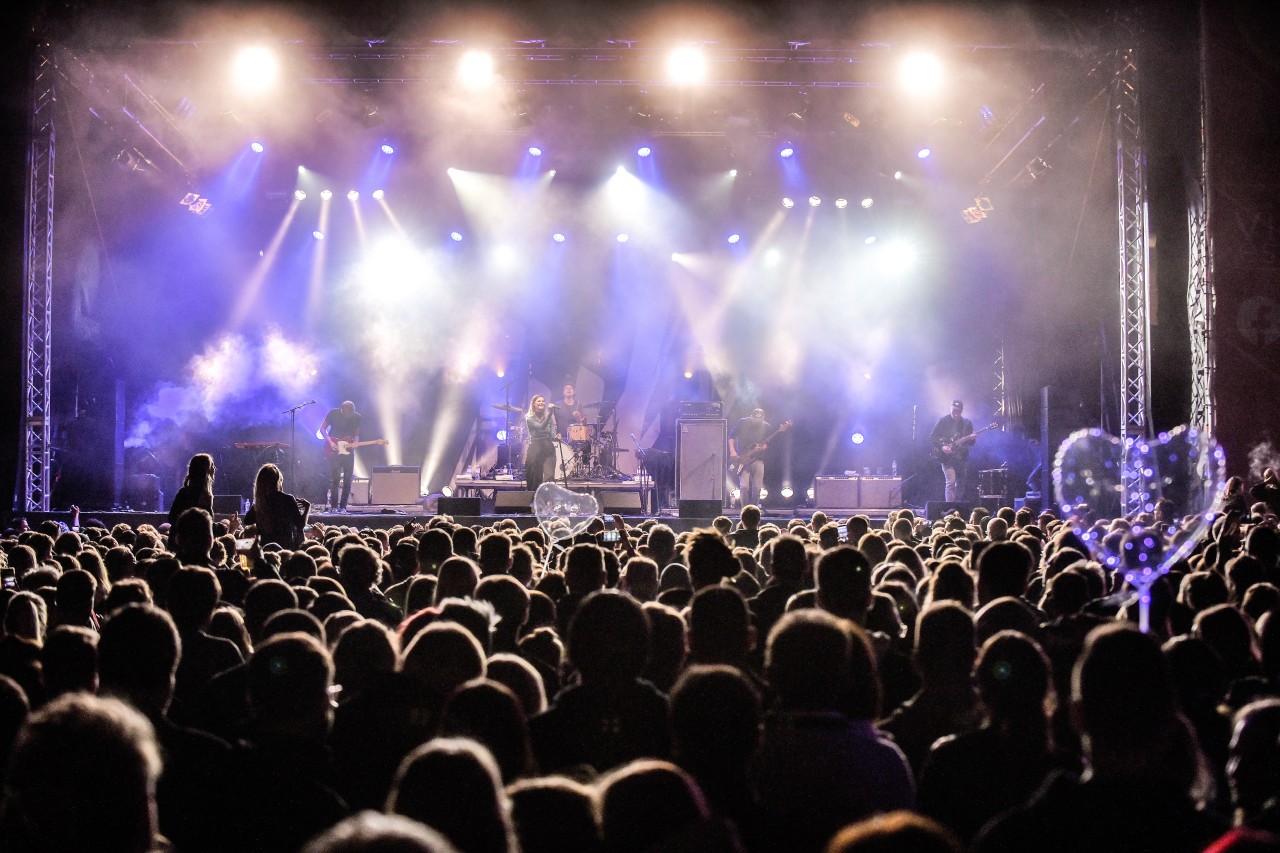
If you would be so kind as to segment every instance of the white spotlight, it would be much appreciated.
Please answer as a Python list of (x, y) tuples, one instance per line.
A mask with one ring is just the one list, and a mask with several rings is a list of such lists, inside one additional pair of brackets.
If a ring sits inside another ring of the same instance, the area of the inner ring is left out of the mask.
[(566, 241), (566, 237), (563, 233), (557, 232), (552, 235), (553, 241), (559, 243), (563, 243)]
[(348, 200), (355, 202), (359, 197), (359, 192), (355, 190), (350, 190), (347, 194)]
[(305, 199), (307, 197), (307, 193), (302, 189), (296, 189), (293, 194), (295, 199), (300, 201)]
[(846, 209), (848, 205), (848, 200), (844, 198), (837, 198), (834, 203), (835, 207), (838, 209)]
[(321, 199), (327, 201), (331, 199), (333, 195), (332, 190), (326, 189), (321, 191), (320, 195)]
[(821, 202), (821, 198), (817, 195), (809, 196), (808, 202), (811, 207), (816, 207), (820, 206)]
[(789, 499), (793, 497), (794, 493), (793, 488), (789, 485), (785, 485), (780, 491), (780, 496), (784, 499)]
[(707, 76), (707, 60), (701, 48), (689, 46), (685, 46), (675, 49), (670, 55), (668, 61), (668, 73), (671, 80), (677, 84), (686, 85), (704, 82)]
[(495, 73), (493, 57), (487, 52), (471, 50), (464, 54), (459, 62), (457, 72), (459, 82), (466, 88), (473, 91), (487, 88), (495, 82)]
[(629, 235), (625, 233), (618, 234), (616, 239), (618, 243), (627, 243), (629, 240)]
[(381, 200), (384, 198), (385, 194), (384, 190), (378, 189), (372, 192), (372, 198), (376, 200)]
[(319, 241), (324, 239), (324, 233), (319, 230), (314, 230), (312, 235), (314, 239)]
[(892, 274), (902, 274), (914, 267), (916, 260), (916, 254), (913, 248), (904, 242), (893, 242), (881, 248), (881, 263), (885, 271)]
[(738, 169), (730, 169), (728, 173), (730, 177), (737, 177), (738, 173)]
[(262, 46), (246, 47), (237, 55), (233, 63), (232, 73), (235, 84), (240, 90), (252, 94), (258, 94), (268, 91), (276, 85), (279, 75), (279, 59), (272, 50)]
[(874, 204), (874, 199), (870, 197), (866, 197), (862, 199), (861, 204), (862, 208), (867, 209), (871, 208)]
[(902, 61), (899, 67), (899, 81), (902, 88), (911, 93), (925, 95), (935, 92), (940, 86), (943, 78), (943, 67), (938, 57), (932, 54), (918, 51), (907, 55)]
[(795, 204), (794, 200), (788, 197), (784, 197), (782, 200), (782, 206), (787, 209), (793, 208)]

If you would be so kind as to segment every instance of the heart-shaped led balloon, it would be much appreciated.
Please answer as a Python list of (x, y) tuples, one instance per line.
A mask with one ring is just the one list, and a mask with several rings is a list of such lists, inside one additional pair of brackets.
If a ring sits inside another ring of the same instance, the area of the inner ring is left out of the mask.
[[(1127, 443), (1098, 429), (1080, 431), (1068, 437), (1060, 447), (1053, 468), (1056, 498), (1064, 516), (1073, 520), (1076, 533), (1098, 560), (1123, 573), (1126, 581), (1139, 592), (1142, 605), (1141, 622), (1145, 628), (1149, 586), (1192, 550), (1208, 530), (1226, 484), (1225, 454), (1209, 431), (1184, 426), (1150, 440), (1137, 439)], [(1099, 518), (1115, 518), (1133, 512), (1153, 513), (1161, 500), (1172, 501), (1174, 523), (1167, 529), (1132, 530), (1120, 553), (1107, 553), (1095, 530), (1085, 528), (1081, 522), (1084, 508)]]
[(553, 541), (569, 539), (584, 531), (592, 519), (600, 513), (599, 503), (593, 495), (574, 492), (555, 482), (543, 482), (535, 492), (533, 508), (539, 524)]

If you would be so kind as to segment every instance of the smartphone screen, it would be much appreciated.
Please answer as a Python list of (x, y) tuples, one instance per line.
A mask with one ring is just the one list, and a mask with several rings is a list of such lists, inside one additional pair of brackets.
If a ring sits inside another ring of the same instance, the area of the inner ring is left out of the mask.
[(620, 532), (616, 529), (606, 529), (603, 533), (603, 541), (608, 542), (616, 542), (620, 541)]
[(16, 571), (12, 568), (7, 567), (0, 570), (0, 582), (4, 589), (13, 589), (17, 588)]
[(248, 571), (252, 568), (251, 557), (251, 553), (255, 540), (252, 538), (243, 538), (235, 540), (235, 549), (239, 564), (242, 570)]
[(848, 539), (848, 530), (847, 525), (842, 525), (837, 526), (838, 540), (845, 543)]

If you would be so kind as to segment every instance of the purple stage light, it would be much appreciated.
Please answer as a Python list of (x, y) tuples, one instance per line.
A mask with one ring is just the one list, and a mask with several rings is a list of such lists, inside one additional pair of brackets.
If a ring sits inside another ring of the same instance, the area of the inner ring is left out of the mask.
[(359, 192), (355, 190), (350, 190), (347, 194), (348, 200), (355, 202), (359, 197)]
[(652, 149), (648, 146), (642, 146), (637, 149), (637, 155), (642, 158), (648, 158), (652, 153)]
[(253, 141), (250, 146), (251, 150), (255, 153), (263, 153), (265, 149), (263, 143), (257, 141)]
[(300, 201), (305, 199), (307, 197), (307, 193), (301, 189), (296, 189), (293, 194), (295, 199)]
[(736, 233), (731, 233), (727, 238), (727, 242), (732, 245), (736, 245), (740, 242), (741, 238), (740, 234)]
[(853, 444), (858, 445), (863, 444), (865, 440), (865, 436), (862, 432), (858, 431), (853, 433), (851, 437)]
[(385, 194), (384, 190), (378, 189), (372, 192), (372, 198), (376, 200), (381, 200), (384, 198)]
[(380, 147), (380, 151), (384, 154), (390, 155), (395, 153), (395, 148), (391, 144), (387, 143), (383, 143)]
[(779, 156), (785, 159), (790, 158), (795, 154), (795, 148), (790, 142), (785, 142), (779, 151)]
[(456, 231), (452, 231), (450, 234), (450, 239), (455, 242), (460, 242), (463, 240), (463, 236), (460, 232)]
[(552, 235), (552, 240), (558, 243), (563, 243), (566, 241), (566, 237), (563, 233), (557, 232)]
[(543, 152), (541, 148), (536, 146), (530, 146), (527, 150), (529, 155), (536, 157), (541, 156)]
[(316, 230), (311, 234), (315, 240), (324, 240), (324, 234), (321, 230)]
[(916, 155), (919, 160), (927, 159), (932, 154), (931, 148), (927, 147), (923, 147), (918, 150)]

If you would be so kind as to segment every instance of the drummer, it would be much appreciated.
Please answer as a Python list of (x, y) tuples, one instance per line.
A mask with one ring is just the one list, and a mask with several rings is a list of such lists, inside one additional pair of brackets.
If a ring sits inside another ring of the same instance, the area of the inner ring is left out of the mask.
[(591, 460), (590, 435), (585, 416), (582, 411), (582, 404), (577, 400), (575, 386), (567, 382), (563, 388), (563, 397), (555, 405), (554, 411), (557, 423), (557, 432), (568, 442), (574, 451), (575, 467), (584, 469), (589, 466)]

